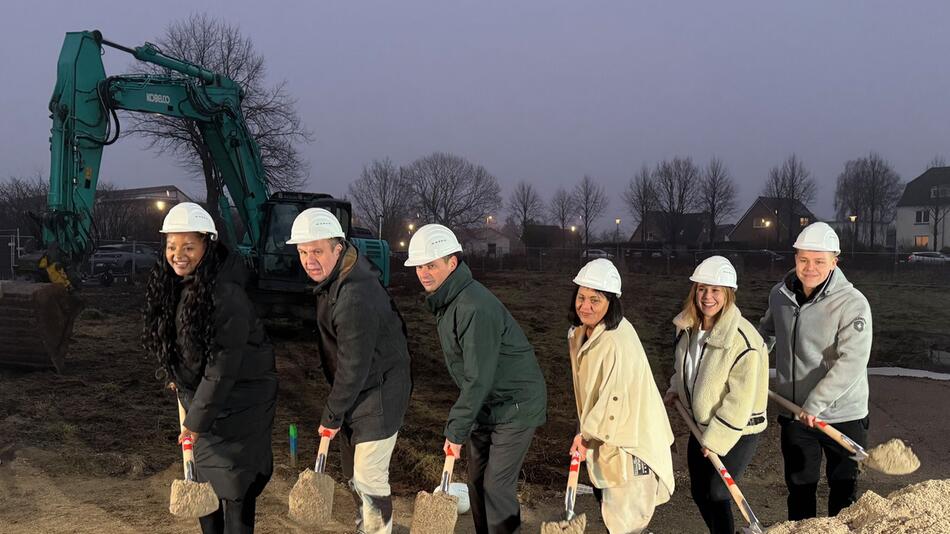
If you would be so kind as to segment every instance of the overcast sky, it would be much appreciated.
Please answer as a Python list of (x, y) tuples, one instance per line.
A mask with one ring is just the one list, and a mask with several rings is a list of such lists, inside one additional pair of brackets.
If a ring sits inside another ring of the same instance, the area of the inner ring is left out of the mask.
[[(0, 71), (2, 75), (0, 177), (48, 174), (48, 104), (64, 32), (99, 28), (108, 39), (131, 47), (159, 37), (169, 22), (201, 10), (240, 27), (266, 59), (271, 81), (285, 80), (315, 141), (300, 148), (311, 167), (309, 189), (340, 195), (370, 160), (389, 156), (399, 165), (435, 151), (450, 151), (485, 166), (501, 183), (505, 198), (520, 179), (539, 185), (546, 201), (558, 186), (571, 187), (586, 173), (605, 186), (612, 201), (600, 226), (607, 227), (617, 215), (630, 221), (619, 195), (639, 166), (682, 154), (703, 165), (714, 155), (724, 160), (740, 188), (738, 217), (760, 192), (769, 169), (795, 151), (818, 180), (820, 196), (811, 207), (819, 217), (831, 217), (835, 181), (846, 160), (877, 150), (906, 181), (917, 177), (935, 154), (950, 156), (950, 32), (946, 31), (950, 2), (838, 1), (735, 2), (721, 1), (466, 1), (202, 2), (166, 0), (159, 2), (55, 2), (7, 0), (0, 8), (5, 25), (0, 35)], [(173, 183), (192, 193), (201, 188), (166, 158), (144, 151), (142, 142), (129, 137), (105, 149), (100, 178), (127, 187)], [(132, 57), (109, 48), (105, 60), (108, 75), (126, 73)]]

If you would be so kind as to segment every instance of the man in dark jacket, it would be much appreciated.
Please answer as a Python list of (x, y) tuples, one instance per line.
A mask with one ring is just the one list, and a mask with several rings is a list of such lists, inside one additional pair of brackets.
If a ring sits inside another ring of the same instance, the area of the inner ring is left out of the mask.
[(397, 435), (408, 406), (411, 387), (410, 363), (404, 323), (393, 301), (378, 279), (379, 273), (368, 259), (360, 255), (357, 249), (346, 242), (340, 223), (328, 210), (310, 207), (295, 218), (288, 244), (296, 244), (302, 266), (310, 278), (316, 282), (318, 342), (323, 370), (331, 387), (323, 411), (319, 433), (327, 431), (334, 437), (339, 431), (344, 473), (349, 479), (361, 511), (357, 531), (369, 534), (389, 534), (392, 530), (392, 505), (389, 481), (389, 466)]
[(468, 483), (472, 514), (478, 534), (512, 533), (520, 530), (520, 509), (517, 494), (517, 479), (535, 429), (546, 421), (546, 386), (532, 347), (520, 327), (502, 303), (480, 283), (474, 280), (468, 266), (460, 260), (461, 246), (453, 233), (443, 225), (429, 224), (419, 229), (411, 239), (406, 266), (415, 267), (418, 278), (428, 295), (425, 303), (438, 320), (438, 332), (448, 371), (460, 390), (460, 395), (450, 411), (444, 433), (446, 452), (458, 457), (463, 443), (468, 444)]

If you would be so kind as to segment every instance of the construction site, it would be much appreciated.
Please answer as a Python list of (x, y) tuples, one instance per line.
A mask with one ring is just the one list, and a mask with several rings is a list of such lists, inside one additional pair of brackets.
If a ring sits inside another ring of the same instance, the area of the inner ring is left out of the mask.
[[(253, 48), (236, 27), (198, 13), (169, 26), (165, 41), (129, 45), (98, 30), (64, 31), (48, 105), (48, 175), (0, 184), (0, 533), (206, 533), (235, 509), (260, 533), (385, 532), (424, 534), (475, 533), (487, 506), (472, 514), (469, 492), (486, 491), (472, 437), (478, 428), (495, 430), (527, 417), (531, 372), (541, 400), (516, 478), (515, 531), (548, 533), (619, 532), (604, 495), (619, 495), (601, 476), (605, 457), (580, 452), (613, 446), (584, 427), (585, 400), (575, 338), (632, 326), (625, 349), (647, 367), (658, 390), (627, 392), (650, 400), (618, 415), (625, 419), (654, 401), (672, 429), (672, 494), (655, 508), (646, 533), (704, 533), (712, 523), (692, 487), (696, 457), (728, 491), (736, 526), (745, 534), (950, 533), (950, 420), (941, 410), (950, 398), (950, 167), (939, 155), (912, 179), (873, 150), (846, 162), (837, 180), (814, 178), (794, 151), (755, 184), (733, 179), (715, 149), (704, 167), (664, 149), (611, 193), (585, 172), (569, 193), (561, 184), (520, 180), (503, 203), (499, 180), (478, 163), (439, 149), (404, 165), (383, 157), (363, 165), (359, 178), (317, 181), (298, 146), (313, 142), (282, 82), (269, 90), (207, 55), (190, 56), (171, 47), (174, 41), (211, 34)], [(734, 369), (747, 352), (762, 356), (753, 385), (766, 411), (743, 405), (741, 429), (714, 415), (738, 439), (757, 434), (750, 458), (735, 480), (708, 442), (714, 416), (701, 423), (693, 393), (708, 340), (727, 310), (735, 324), (752, 325), (732, 363), (716, 409), (752, 391), (733, 387)], [(832, 481), (817, 483), (817, 511), (788, 522), (800, 485), (785, 474), (796, 449), (780, 419), (827, 439), (824, 481), (846, 457), (859, 471), (853, 498), (838, 513)], [(400, 398), (409, 405), (396, 434), (388, 433), (390, 495), (367, 493), (343, 472), (364, 469), (351, 446), (357, 411), (372, 394), (379, 419)], [(104, 179), (112, 144), (137, 135), (158, 158), (173, 159), (199, 186), (173, 179), (117, 185)], [(519, 353), (498, 335), (491, 387), (472, 410), (462, 454), (452, 439), (453, 416), (478, 374), (487, 330), (475, 330), (491, 305), (504, 336), (526, 338)], [(477, 314), (443, 323), (446, 281), (469, 275), (461, 289), (483, 291)], [(354, 380), (345, 346), (365, 348), (363, 377), (345, 403), (331, 395), (334, 374)], [(381, 391), (397, 368), (374, 367), (408, 352), (403, 394)], [(813, 413), (798, 387), (831, 388), (832, 379), (846, 384)], [(656, 486), (663, 477), (627, 444), (614, 448)], [(229, 484), (255, 461), (264, 465), (233, 499), (220, 493)], [(825, 313), (799, 331), (800, 312), (813, 303)], [(354, 305), (339, 288), (349, 283), (369, 287)], [(852, 421), (815, 415), (862, 410), (866, 392), (867, 413)], [(846, 305), (830, 305), (832, 280), (851, 296)], [(507, 376), (513, 353), (530, 356), (530, 363)], [(789, 327), (774, 317), (784, 292)], [(382, 349), (358, 338), (371, 326)], [(864, 424), (856, 440), (836, 427)], [(346, 322), (333, 315), (339, 300), (349, 305)], [(227, 425), (242, 438), (230, 441), (219, 434)], [(219, 463), (221, 450), (242, 461)], [(117, 55), (129, 63), (113, 73)], [(497, 384), (520, 383), (515, 393)], [(245, 398), (234, 403), (239, 381)]]

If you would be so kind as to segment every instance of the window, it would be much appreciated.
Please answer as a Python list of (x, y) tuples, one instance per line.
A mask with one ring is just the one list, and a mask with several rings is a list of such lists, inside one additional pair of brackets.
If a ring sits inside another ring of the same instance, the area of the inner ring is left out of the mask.
[(950, 197), (950, 185), (940, 185), (938, 186), (933, 186), (931, 189), (931, 198), (946, 197)]
[(760, 228), (767, 228), (771, 226), (771, 220), (763, 218), (753, 219), (753, 228), (759, 229)]
[(497, 251), (497, 247), (496, 243), (488, 243), (487, 246), (487, 251), (488, 255), (493, 256), (495, 256)]
[(807, 226), (810, 222), (810, 219), (807, 217), (801, 217), (800, 220), (800, 226), (803, 227)]
[(915, 224), (928, 224), (930, 221), (930, 210), (917, 210), (915, 213)]
[(929, 235), (919, 235), (915, 237), (915, 248), (924, 248), (929, 246)]

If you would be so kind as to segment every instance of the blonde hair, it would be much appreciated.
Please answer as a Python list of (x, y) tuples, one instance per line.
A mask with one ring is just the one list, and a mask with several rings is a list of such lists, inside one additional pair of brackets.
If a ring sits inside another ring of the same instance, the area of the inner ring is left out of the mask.
[[(700, 284), (694, 282), (683, 305), (682, 314), (688, 327), (695, 328), (702, 326), (702, 313), (696, 302), (696, 293)], [(725, 301), (722, 308), (714, 318), (714, 322), (717, 321), (724, 311), (735, 304), (736, 298), (734, 289), (726, 286), (718, 286), (721, 287), (725, 296)]]

